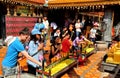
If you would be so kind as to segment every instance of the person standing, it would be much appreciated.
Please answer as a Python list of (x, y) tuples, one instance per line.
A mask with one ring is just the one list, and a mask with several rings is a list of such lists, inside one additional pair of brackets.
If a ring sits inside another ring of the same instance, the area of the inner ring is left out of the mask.
[(19, 53), (23, 53), (21, 54), (23, 55), (29, 60), (35, 63), (40, 66), (42, 66), (42, 63), (36, 60), (27, 53), (29, 52), (26, 52), (26, 51), (23, 44), (29, 36), (29, 32), (28, 28), (25, 28), (19, 32), (19, 36), (15, 38), (15, 40), (10, 43), (7, 49), (6, 55), (3, 61), (2, 62), (2, 66), (3, 74), (5, 77), (8, 76), (16, 74), (17, 70), (16, 71), (17, 66), (17, 62), (18, 58), (17, 58)]
[(72, 41), (75, 39), (75, 28), (73, 24), (71, 23), (69, 24), (68, 33), (70, 33), (70, 37)]
[(38, 18), (37, 21), (37, 23), (35, 23), (34, 28), (34, 29), (38, 29), (40, 32), (40, 30), (45, 28), (45, 26), (42, 21), (42, 18)]
[(47, 37), (48, 34), (49, 26), (49, 22), (46, 16), (44, 17), (43, 18), (43, 23), (45, 27), (45, 33)]
[(44, 30), (44, 35), (45, 39), (44, 37), (44, 43), (46, 47), (46, 42), (49, 35), (47, 34), (50, 34), (49, 29), (49, 22), (46, 16), (44, 17), (43, 18), (43, 23), (45, 27)]
[[(40, 30), (34, 29), (31, 31), (31, 38), (29, 44), (28, 48), (29, 46), (28, 51), (29, 55), (30, 55), (35, 59), (38, 61), (40, 61), (42, 64), (43, 58), (43, 49), (44, 45), (42, 41), (41, 36), (40, 34), (42, 34), (38, 31)], [(28, 73), (35, 75), (36, 75), (36, 70), (39, 66), (38, 65), (34, 63), (29, 60), (27, 61), (28, 65)]]
[(96, 40), (97, 31), (98, 27), (98, 23), (95, 23), (94, 22), (93, 27), (90, 31), (90, 39), (94, 44)]
[(80, 20), (79, 18), (75, 24), (76, 34), (77, 38), (81, 32), (82, 33), (81, 31), (82, 25), (80, 21)]

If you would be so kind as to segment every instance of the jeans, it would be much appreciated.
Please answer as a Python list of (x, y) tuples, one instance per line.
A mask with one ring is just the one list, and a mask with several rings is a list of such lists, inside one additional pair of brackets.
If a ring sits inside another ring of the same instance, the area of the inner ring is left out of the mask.
[(3, 75), (6, 77), (7, 76), (14, 75), (18, 73), (17, 70), (17, 66), (15, 67), (10, 67), (2, 66)]
[(81, 46), (74, 46), (74, 50), (76, 50), (76, 54), (78, 57), (81, 53), (81, 49), (82, 51)]
[(79, 37), (80, 32), (76, 31), (76, 37)]
[(90, 42), (91, 40), (94, 44), (95, 42), (95, 38), (90, 38)]

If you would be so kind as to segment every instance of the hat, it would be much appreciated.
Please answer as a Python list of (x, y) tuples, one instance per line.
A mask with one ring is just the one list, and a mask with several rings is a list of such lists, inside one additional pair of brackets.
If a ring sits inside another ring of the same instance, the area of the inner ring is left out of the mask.
[(41, 32), (37, 29), (33, 29), (31, 32), (32, 35), (41, 34)]
[(94, 27), (98, 27), (100, 25), (96, 22), (92, 25), (94, 25)]

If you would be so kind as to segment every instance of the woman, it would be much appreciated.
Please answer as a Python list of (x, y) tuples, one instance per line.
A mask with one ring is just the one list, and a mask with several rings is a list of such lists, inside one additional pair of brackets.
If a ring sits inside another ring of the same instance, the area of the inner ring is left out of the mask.
[(68, 32), (68, 31), (67, 27), (63, 27), (62, 31), (61, 32), (61, 39), (63, 39)]
[[(32, 32), (31, 32), (31, 38), (29, 43), (28, 53), (29, 53), (29, 55), (31, 55), (33, 58), (39, 61), (42, 62), (43, 59), (43, 42), (40, 42), (41, 41), (41, 35), (40, 35), (41, 33), (39, 32), (39, 30), (35, 29), (32, 30)], [(28, 73), (36, 75), (36, 69), (39, 66), (36, 64), (28, 60), (27, 62), (28, 63)], [(41, 56), (39, 57), (39, 56)], [(40, 58), (40, 59), (39, 59)]]
[(70, 39), (70, 34), (68, 32), (63, 39), (62, 42), (62, 56), (66, 57), (67, 55), (68, 57), (68, 54), (71, 48), (72, 42)]
[(35, 23), (34, 29), (36, 29), (40, 30), (45, 28), (45, 26), (42, 21), (42, 18), (38, 18), (37, 23)]
[(91, 42), (86, 38), (84, 38), (86, 37), (82, 35), (84, 34), (79, 34), (79, 37), (76, 37), (73, 42), (73, 50), (79, 51), (77, 50), (82, 50), (81, 44), (82, 46), (82, 44), (87, 45), (85, 44)]
[(74, 40), (76, 35), (74, 29), (75, 31), (75, 28), (73, 24), (71, 23), (69, 24), (68, 33), (70, 33), (70, 39), (73, 41)]
[(53, 62), (52, 59), (55, 58), (59, 59), (60, 57), (61, 45), (60, 41), (60, 37), (59, 36), (55, 36), (52, 44), (51, 47), (50, 55), (49, 56), (50, 62)]
[(55, 32), (53, 37), (58, 36), (60, 37), (61, 33), (60, 29), (58, 27)]

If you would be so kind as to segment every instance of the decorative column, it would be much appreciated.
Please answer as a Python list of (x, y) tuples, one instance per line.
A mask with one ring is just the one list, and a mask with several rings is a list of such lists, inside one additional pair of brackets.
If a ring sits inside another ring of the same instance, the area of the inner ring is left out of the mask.
[(14, 10), (14, 16), (17, 16), (17, 11), (15, 7)]
[(10, 10), (8, 5), (7, 10), (7, 16), (10, 16)]
[(32, 8), (32, 13), (33, 17), (36, 17), (36, 13), (34, 12), (35, 10), (35, 8)]
[(27, 16), (27, 14), (23, 13), (21, 13), (21, 16)]
[(43, 14), (41, 12), (40, 15), (41, 19), (43, 16)]
[(39, 11), (38, 13), (39, 9), (37, 6), (37, 17), (39, 17)]
[(36, 15), (34, 11), (33, 13), (33, 17), (36, 17)]

